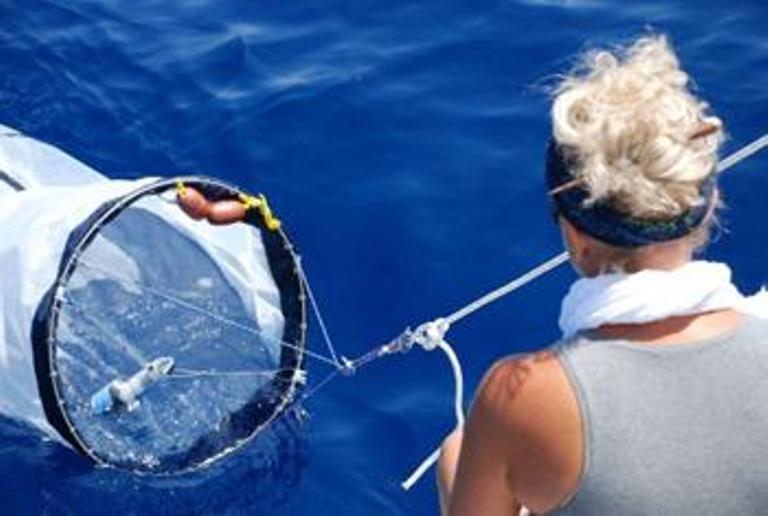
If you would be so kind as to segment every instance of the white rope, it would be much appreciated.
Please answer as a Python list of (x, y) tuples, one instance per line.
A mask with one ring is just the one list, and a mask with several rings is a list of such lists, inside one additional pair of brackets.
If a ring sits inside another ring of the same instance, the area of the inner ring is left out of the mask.
[(298, 351), (309, 357), (339, 369), (340, 365), (337, 361), (294, 344), (283, 341), (260, 330), (232, 320), (224, 316), (185, 300), (165, 291), (116, 272), (99, 266), (81, 259), (78, 263), (79, 266), (99, 272), (117, 280), (132, 284), (151, 294), (179, 307), (183, 308), (214, 320), (222, 324), (242, 331), (258, 337), (263, 340), (279, 344), (284, 347)]
[(323, 317), (321, 311), (317, 302), (302, 264), (301, 257), (297, 257), (296, 262), (297, 270), (303, 283), (312, 308), (321, 330), (324, 340), (334, 362), (340, 368), (344, 367), (341, 362), (340, 362)]
[(169, 302), (178, 306), (208, 317), (225, 325), (259, 337), (259, 338), (302, 353), (309, 357), (330, 365), (338, 367), (337, 363), (321, 354), (315, 353), (305, 348), (283, 341), (280, 339), (269, 335), (258, 329), (245, 325), (216, 313), (186, 301), (155, 288), (144, 284), (138, 284), (148, 292)]
[[(461, 365), (453, 349), (442, 337), (451, 325), (470, 315), (491, 303), (513, 292), (568, 261), (568, 254), (563, 252), (539, 265), (504, 285), (492, 291), (446, 317), (438, 319), (420, 327), (439, 332), (434, 335), (410, 341), (410, 343), (420, 343), (426, 350), (440, 348), (449, 360), (453, 372), (455, 384), (454, 406), (457, 428), (463, 427), (465, 422), (463, 407), (463, 377)], [(344, 370), (343, 364), (339, 361), (328, 331), (300, 261), (297, 261), (298, 270), (332, 358), (332, 360), (304, 349), (302, 351), (311, 357), (334, 366), (336, 368), (314, 387), (306, 392), (296, 402), (308, 399)], [(115, 275), (113, 271), (103, 271), (143, 287), (149, 292), (176, 304), (263, 338), (267, 337), (259, 331), (231, 320), (162, 291), (128, 278)], [(723, 159), (718, 165), (718, 172), (724, 171), (768, 146), (768, 133)], [(439, 458), (441, 450), (439, 446), (430, 456), (421, 463), (401, 485), (406, 491), (413, 486)], [(226, 372), (180, 370), (177, 377), (190, 377), (198, 375), (222, 375)], [(251, 375), (260, 373), (256, 371), (230, 371), (234, 375)], [(289, 343), (281, 342), (285, 347), (296, 347)]]
[[(427, 350), (439, 347), (445, 352), (451, 363), (456, 381), (456, 392), (455, 396), (457, 428), (463, 427), (464, 421), (464, 416), (462, 408), (463, 382), (460, 363), (452, 349), (442, 338), (451, 325), (483, 308), (493, 302), (511, 293), (563, 264), (569, 260), (568, 252), (563, 252), (537, 266), (518, 277), (472, 302), (462, 308), (443, 318), (422, 325), (416, 330), (417, 337), (412, 342), (421, 344)], [(720, 161), (717, 168), (718, 173), (726, 170), (768, 146), (768, 134), (765, 134)], [(428, 458), (423, 461), (401, 485), (406, 490), (410, 489), (428, 470), (439, 458), (441, 450), (439, 446)], [(437, 344), (433, 339), (418, 336), (429, 333), (418, 330), (427, 328), (432, 330), (439, 329), (440, 333), (440, 340)], [(431, 347), (425, 344), (424, 340), (431, 343)]]
[(717, 168), (718, 172), (722, 172), (730, 168), (734, 165), (740, 162), (758, 152), (767, 146), (768, 146), (768, 133), (758, 138), (720, 161)]
[(168, 378), (189, 379), (209, 377), (254, 377), (252, 376), (274, 377), (283, 372), (294, 372), (295, 368), (282, 368), (258, 370), (237, 370), (227, 371), (205, 370), (198, 370), (176, 367), (173, 372), (167, 375)]
[[(550, 259), (504, 285), (492, 291), (444, 318), (449, 324), (453, 324), (477, 311), (491, 303), (511, 293), (568, 261), (568, 252), (564, 252)], [(768, 134), (765, 134), (731, 154), (718, 163), (717, 172), (725, 171), (768, 146)]]
[(470, 315), (491, 303), (511, 293), (541, 276), (556, 268), (560, 265), (568, 261), (569, 257), (567, 251), (562, 253), (548, 260), (499, 288), (485, 295), (453, 313), (445, 318), (448, 323), (452, 324)]
[[(461, 364), (453, 349), (446, 341), (441, 339), (436, 346), (443, 351), (447, 357), (452, 368), (455, 384), (454, 406), (456, 421), (456, 428), (459, 429), (463, 427), (465, 422), (465, 417), (463, 407), (463, 396), (464, 386), (462, 369)], [(401, 485), (404, 490), (410, 490), (439, 458), (442, 449), (438, 447), (418, 466), (415, 469)]]
[(406, 480), (401, 483), (401, 488), (406, 491), (410, 490), (437, 461), (438, 461), (441, 454), (441, 447), (438, 447), (412, 472)]

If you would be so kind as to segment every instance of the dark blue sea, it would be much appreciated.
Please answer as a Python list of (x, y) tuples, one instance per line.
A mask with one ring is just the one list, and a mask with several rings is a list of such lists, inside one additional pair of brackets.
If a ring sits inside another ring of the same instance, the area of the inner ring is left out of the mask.
[[(299, 250), (340, 353), (353, 357), (398, 334), (405, 327), (444, 315), (562, 250), (558, 234), (547, 213), (542, 174), (543, 152), (548, 135), (548, 90), (554, 75), (571, 67), (575, 54), (591, 45), (616, 45), (650, 29), (669, 33), (698, 89), (727, 123), (726, 154), (768, 131), (768, 4), (759, 0), (636, 2), (598, 0), (418, 1), (314, 1), (0, 0), (0, 122), (57, 145), (110, 177), (206, 173), (267, 194)], [(453, 426), (451, 373), (443, 356), (416, 350), (377, 361), (351, 377), (339, 377), (305, 402), (309, 418), (250, 446), (206, 471), (175, 478), (154, 478), (94, 467), (77, 454), (7, 419), (0, 419), (0, 504), (3, 514), (133, 514), (426, 515), (438, 513), (432, 474), (409, 493), (400, 489), (399, 482)], [(465, 366), (468, 400), (484, 370), (502, 355), (543, 347), (556, 338), (559, 302), (575, 275), (566, 266), (455, 326), (449, 336)], [(747, 161), (723, 177), (726, 199), (722, 231), (707, 256), (732, 264), (739, 287), (750, 293), (768, 280), (765, 264), (768, 259), (768, 154)], [(330, 371), (323, 363), (309, 362), (310, 379), (319, 380)], [(324, 351), (316, 323), (311, 329), (309, 348)]]

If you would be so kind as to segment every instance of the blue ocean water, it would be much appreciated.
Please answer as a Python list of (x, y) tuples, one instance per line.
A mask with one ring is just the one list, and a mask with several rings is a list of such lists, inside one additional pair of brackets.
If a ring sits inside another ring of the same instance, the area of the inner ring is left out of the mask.
[[(55, 144), (113, 178), (203, 172), (267, 193), (301, 252), (339, 350), (352, 357), (399, 333), (403, 327), (442, 315), (560, 251), (559, 235), (547, 215), (541, 169), (548, 130), (546, 87), (553, 75), (570, 67), (577, 52), (593, 44), (614, 45), (650, 28), (669, 33), (699, 90), (725, 120), (729, 135), (727, 153), (768, 130), (768, 5), (757, 0), (674, 2), (583, 0), (316, 2), (179, 1), (0, 0), (0, 122)], [(452, 426), (451, 375), (442, 356), (416, 351), (376, 362), (353, 377), (336, 379), (307, 402), (310, 420), (270, 434), (237, 455), (199, 474), (159, 479), (94, 468), (79, 456), (9, 420), (0, 419), (0, 500), (6, 514), (222, 514), (351, 515), (436, 514), (436, 491), (431, 476), (407, 494), (398, 483)], [(575, 275), (565, 267), (456, 326), (449, 335), (464, 363), (469, 395), (485, 369), (502, 355), (542, 347), (555, 338), (559, 301)], [(747, 161), (723, 179), (729, 207), (722, 215), (726, 229), (707, 254), (731, 263), (741, 289), (751, 292), (768, 280), (764, 191), (768, 193), (768, 157)], [(310, 375), (317, 380), (329, 371), (322, 364), (310, 363)], [(313, 327), (310, 346), (322, 351), (319, 332)]]

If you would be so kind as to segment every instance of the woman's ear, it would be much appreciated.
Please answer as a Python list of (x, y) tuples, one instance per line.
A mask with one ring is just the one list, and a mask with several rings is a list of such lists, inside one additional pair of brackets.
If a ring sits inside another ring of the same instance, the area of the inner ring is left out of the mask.
[(568, 221), (562, 216), (559, 219), (559, 223), (563, 240), (570, 254), (572, 259), (578, 257), (582, 252), (584, 241), (583, 235)]
[(589, 245), (587, 237), (569, 222), (561, 216), (559, 219), (562, 237), (570, 256), (571, 263), (578, 273), (583, 276), (587, 274), (584, 266), (587, 262), (589, 257)]

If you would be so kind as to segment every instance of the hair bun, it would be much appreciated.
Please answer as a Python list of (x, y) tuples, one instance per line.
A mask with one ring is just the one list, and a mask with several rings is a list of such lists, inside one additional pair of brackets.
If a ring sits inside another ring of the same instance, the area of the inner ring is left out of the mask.
[(558, 143), (572, 147), (579, 159), (580, 167), (573, 173), (581, 179), (590, 193), (589, 202), (608, 201), (618, 210), (641, 218), (662, 218), (673, 217), (703, 202), (699, 189), (702, 182), (716, 168), (718, 147), (722, 140), (722, 125), (719, 119), (708, 114), (708, 105), (693, 95), (688, 88), (689, 77), (681, 68), (677, 57), (663, 35), (641, 37), (626, 47), (613, 50), (595, 50), (586, 52), (576, 70), (563, 78), (557, 88), (552, 110), (553, 135)]

